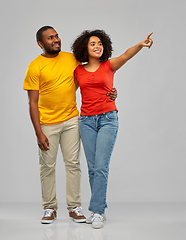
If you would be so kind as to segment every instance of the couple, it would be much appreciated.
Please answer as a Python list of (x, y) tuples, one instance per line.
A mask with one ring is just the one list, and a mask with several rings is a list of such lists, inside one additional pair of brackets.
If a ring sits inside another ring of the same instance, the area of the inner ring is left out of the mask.
[[(27, 69), (23, 89), (28, 91), (30, 116), (33, 124), (39, 147), (39, 153), (40, 173), (42, 193), (42, 203), (44, 208), (44, 212), (41, 223), (52, 223), (57, 217), (57, 201), (56, 196), (55, 173), (56, 158), (59, 144), (60, 145), (66, 170), (66, 196), (69, 213), (69, 217), (76, 222), (82, 222), (91, 223), (93, 228), (101, 228), (105, 219), (104, 214), (106, 206), (106, 195), (110, 158), (114, 146), (118, 128), (118, 124), (117, 109), (114, 101), (117, 95), (113, 89), (113, 78), (115, 72), (144, 47), (151, 47), (152, 43), (150, 37), (152, 33), (148, 35), (146, 39), (128, 50), (119, 57), (110, 59), (112, 52), (112, 44), (109, 36), (103, 30), (85, 31), (74, 41), (72, 48), (73, 54), (61, 51), (61, 41), (57, 33), (53, 27), (45, 26), (38, 30), (36, 37), (38, 45), (42, 48), (43, 53), (30, 63)], [(89, 209), (91, 213), (90, 217), (86, 219), (82, 212), (80, 190), (80, 179), (81, 175), (79, 155), (80, 143), (80, 136), (82, 141), (87, 161), (91, 194)], [(81, 114), (79, 119), (79, 114), (76, 105), (76, 89), (80, 87), (82, 97)]]

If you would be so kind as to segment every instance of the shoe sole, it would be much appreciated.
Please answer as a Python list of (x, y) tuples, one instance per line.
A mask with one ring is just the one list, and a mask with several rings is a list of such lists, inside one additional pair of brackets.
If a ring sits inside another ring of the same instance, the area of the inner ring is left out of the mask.
[[(90, 220), (86, 220), (87, 225), (88, 224), (92, 224), (92, 221)], [(105, 217), (103, 221), (106, 221), (106, 219)]]
[(100, 227), (100, 225), (96, 225), (92, 224), (92, 228), (97, 229), (99, 229), (103, 227), (103, 223)]
[(86, 224), (91, 224), (93, 222), (91, 221), (87, 221), (86, 219)]
[(44, 224), (50, 224), (54, 222), (57, 218), (52, 219), (54, 220), (41, 220), (41, 223)]
[(81, 223), (85, 223), (86, 221), (86, 219), (75, 219), (71, 217), (68, 217), (74, 221), (74, 222)]

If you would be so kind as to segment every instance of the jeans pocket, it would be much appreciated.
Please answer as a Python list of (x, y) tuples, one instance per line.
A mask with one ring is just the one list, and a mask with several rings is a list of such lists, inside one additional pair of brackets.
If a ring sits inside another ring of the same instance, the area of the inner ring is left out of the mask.
[(79, 120), (80, 121), (85, 121), (87, 118), (88, 117), (84, 115), (80, 115)]
[(118, 122), (118, 118), (117, 111), (111, 111), (106, 113), (106, 117), (108, 120)]

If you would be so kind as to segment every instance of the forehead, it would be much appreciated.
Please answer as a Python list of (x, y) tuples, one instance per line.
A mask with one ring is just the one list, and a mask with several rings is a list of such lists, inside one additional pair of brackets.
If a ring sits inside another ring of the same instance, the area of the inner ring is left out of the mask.
[(45, 38), (46, 38), (52, 35), (54, 35), (58, 34), (55, 30), (51, 28), (52, 29), (48, 29), (44, 31), (43, 30), (42, 37)]
[(100, 38), (99, 38), (96, 36), (91, 36), (89, 40), (89, 42), (101, 42)]

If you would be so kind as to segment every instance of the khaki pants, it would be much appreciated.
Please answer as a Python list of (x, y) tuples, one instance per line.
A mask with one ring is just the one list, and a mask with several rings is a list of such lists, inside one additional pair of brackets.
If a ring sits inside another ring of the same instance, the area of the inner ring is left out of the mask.
[(42, 193), (42, 202), (44, 209), (51, 208), (57, 208), (56, 190), (55, 175), (55, 171), (56, 159), (59, 145), (60, 145), (65, 165), (66, 173), (66, 198), (68, 207), (68, 210), (81, 205), (80, 186), (80, 181), (81, 175), (79, 154), (80, 148), (79, 125), (78, 116), (71, 119), (56, 125), (41, 125), (42, 131), (47, 137), (49, 141), (49, 146), (50, 150), (46, 151), (39, 150), (40, 172), (41, 183)]

